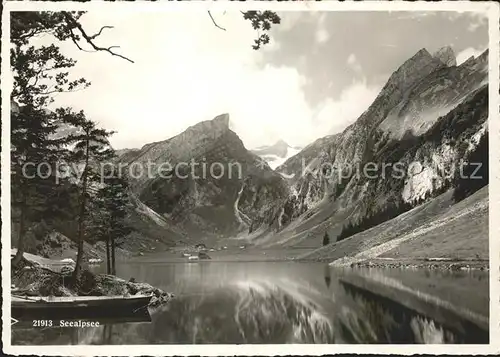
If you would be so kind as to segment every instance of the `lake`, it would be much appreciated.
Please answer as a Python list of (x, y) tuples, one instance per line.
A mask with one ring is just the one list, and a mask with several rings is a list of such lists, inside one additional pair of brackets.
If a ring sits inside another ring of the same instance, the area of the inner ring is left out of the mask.
[(151, 313), (152, 322), (126, 322), (108, 323), (95, 328), (59, 328), (41, 329), (12, 327), (12, 344), (235, 344), (334, 343), (488, 343), (489, 280), (487, 272), (452, 272), (417, 270), (379, 269), (346, 269), (332, 268), (323, 263), (254, 261), (241, 262), (219, 261), (180, 262), (170, 263), (140, 260), (119, 263), (117, 274), (125, 279), (134, 278), (175, 294), (175, 299)]

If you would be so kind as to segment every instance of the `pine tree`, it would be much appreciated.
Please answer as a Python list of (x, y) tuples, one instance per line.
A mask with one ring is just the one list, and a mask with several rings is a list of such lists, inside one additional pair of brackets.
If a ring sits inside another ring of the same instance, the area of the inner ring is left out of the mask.
[(54, 140), (49, 137), (55, 129), (50, 122), (51, 115), (30, 106), (25, 106), (20, 108), (19, 112), (12, 115), (11, 155), (11, 187), (12, 207), (18, 222), (18, 239), (16, 256), (12, 262), (14, 266), (19, 263), (24, 252), (24, 238), (30, 224), (40, 221), (45, 218), (55, 218), (55, 211), (49, 203), (54, 197), (59, 188), (57, 183), (59, 179), (57, 171), (57, 163), (62, 158), (64, 151), (59, 140)]
[(326, 231), (323, 238), (323, 246), (325, 246), (329, 244), (330, 243), (330, 239), (328, 234)]
[(64, 141), (53, 136), (58, 127), (59, 119), (55, 113), (47, 110), (47, 106), (52, 102), (51, 93), (69, 91), (88, 85), (84, 79), (68, 80), (68, 73), (63, 71), (74, 66), (74, 61), (63, 56), (55, 45), (42, 46), (38, 48), (29, 45), (29, 40), (34, 36), (51, 31), (49, 23), (56, 29), (56, 20), (49, 13), (11, 12), (11, 40), (10, 61), (13, 78), (11, 122), (11, 190), (13, 217), (18, 222), (17, 252), (12, 262), (15, 267), (20, 262), (24, 252), (24, 239), (30, 225), (54, 213), (47, 200), (54, 199), (60, 187), (56, 184), (58, 179), (57, 164), (65, 155)]
[[(71, 80), (68, 70), (75, 66), (76, 61), (63, 55), (57, 44), (44, 45), (36, 47), (31, 44), (31, 39), (41, 35), (49, 35), (59, 41), (71, 40), (81, 50), (83, 44), (89, 45), (96, 51), (104, 51), (132, 62), (127, 58), (113, 52), (112, 48), (117, 46), (105, 47), (96, 45), (95, 41), (104, 28), (94, 35), (88, 35), (79, 21), (84, 12), (11, 12), (11, 48), (10, 52), (11, 70), (14, 78), (11, 102), (14, 109), (11, 114), (12, 140), (11, 154), (12, 202), (13, 210), (18, 218), (18, 251), (12, 262), (14, 266), (20, 262), (24, 252), (24, 239), (30, 224), (41, 218), (68, 211), (57, 205), (72, 202), (64, 199), (71, 196), (71, 186), (60, 182), (63, 175), (55, 170), (62, 161), (68, 160), (67, 145), (76, 143), (76, 151), (82, 153), (85, 145), (83, 137), (64, 137), (56, 139), (54, 135), (60, 124), (69, 122), (84, 127), (82, 113), (72, 113), (70, 109), (61, 108), (55, 111), (49, 111), (48, 107), (53, 101), (53, 94), (58, 93), (75, 91), (86, 87), (90, 84), (83, 78)], [(80, 200), (78, 216), (78, 238), (83, 232), (85, 197), (90, 176), (87, 165), (82, 176), (84, 189), (78, 196)], [(79, 238), (78, 263), (81, 263), (83, 241)], [(90, 155), (94, 146), (87, 140)], [(104, 133), (97, 130), (92, 133), (99, 137)], [(76, 153), (72, 153), (70, 160), (75, 158)], [(106, 153), (100, 152), (101, 157)]]
[(98, 128), (94, 122), (86, 118), (83, 111), (76, 113), (69, 110), (58, 110), (65, 123), (72, 125), (78, 133), (70, 135), (67, 140), (70, 144), (74, 145), (70, 158), (74, 168), (81, 165), (81, 169), (75, 170), (74, 174), (80, 191), (78, 199), (78, 211), (77, 246), (77, 257), (72, 279), (73, 286), (77, 283), (79, 277), (83, 256), (83, 251), (84, 241), (88, 232), (86, 225), (88, 206), (94, 197), (102, 178), (101, 163), (105, 162), (113, 157), (113, 151), (110, 147), (108, 138), (113, 132)]
[[(10, 12), (10, 35), (11, 45), (10, 56), (13, 85), (11, 101), (17, 109), (13, 111), (11, 120), (12, 132), (11, 162), (12, 198), (12, 209), (17, 213), (19, 226), (18, 239), (18, 252), (12, 262), (16, 266), (24, 254), (24, 236), (30, 225), (36, 218), (47, 216), (47, 212), (64, 211), (53, 207), (46, 201), (62, 203), (61, 197), (67, 197), (72, 194), (64, 191), (69, 185), (51, 185), (55, 178), (61, 179), (55, 168), (59, 162), (65, 159), (67, 145), (77, 141), (77, 151), (87, 157), (82, 176), (78, 217), (78, 251), (76, 277), (80, 267), (83, 244), (85, 216), (88, 185), (93, 176), (89, 171), (90, 156), (97, 155), (106, 156), (97, 147), (95, 139), (101, 139), (109, 134), (94, 127), (93, 136), (89, 134), (87, 138), (68, 138), (54, 139), (52, 135), (56, 131), (61, 113), (67, 120), (69, 109), (62, 109), (55, 114), (47, 110), (49, 104), (53, 102), (53, 94), (78, 90), (90, 85), (84, 78), (71, 80), (68, 70), (75, 66), (76, 61), (63, 55), (56, 43), (70, 40), (80, 50), (91, 49), (96, 52), (103, 51), (133, 63), (130, 59), (113, 51), (119, 46), (100, 45), (97, 43), (104, 29), (112, 27), (104, 25), (96, 34), (88, 34), (79, 19), (85, 12), (42, 12)], [(269, 37), (266, 32), (275, 24), (280, 24), (280, 18), (276, 13), (269, 11), (248, 11), (243, 13), (244, 19), (250, 21), (253, 28), (260, 31), (253, 48), (258, 49), (269, 42)], [(48, 35), (56, 40), (54, 44), (35, 47), (29, 42), (34, 38), (43, 35)], [(46, 164), (35, 178), (29, 179), (41, 162)], [(75, 121), (81, 120), (81, 127), (85, 126), (82, 117), (73, 113)], [(219, 27), (210, 13), (215, 26)], [(28, 168), (25, 164), (34, 164)]]
[(98, 241), (105, 241), (106, 249), (107, 273), (111, 274), (116, 274), (116, 247), (122, 244), (124, 238), (133, 230), (126, 223), (127, 210), (131, 205), (128, 189), (128, 183), (127, 178), (121, 176), (116, 168), (107, 172), (103, 181), (104, 185), (98, 191), (95, 200), (95, 209), (96, 215), (93, 225), (94, 239)]

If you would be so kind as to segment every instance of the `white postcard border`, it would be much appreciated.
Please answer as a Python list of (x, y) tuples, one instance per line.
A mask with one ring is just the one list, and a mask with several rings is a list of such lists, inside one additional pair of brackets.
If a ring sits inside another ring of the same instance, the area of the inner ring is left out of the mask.
[[(318, 355), (342, 353), (419, 354), (491, 354), (500, 352), (500, 313), (499, 298), (500, 226), (495, 226), (495, 222), (500, 220), (500, 167), (499, 154), (500, 150), (499, 91), (500, 68), (499, 25), (500, 12), (498, 3), (490, 2), (447, 1), (441, 2), (390, 2), (384, 1), (370, 2), (303, 1), (293, 2), (221, 2), (201, 1), (179, 2), (149, 2), (145, 1), (129, 2), (113, 2), (93, 1), (85, 3), (70, 2), (5, 1), (2, 16), (2, 72), (1, 76), (2, 102), (2, 128), (1, 176), (2, 250), (2, 287), (3, 291), (2, 312), (2, 332), (3, 352), (14, 355), (55, 355), (80, 356), (84, 355), (103, 356), (115, 355), (130, 356), (153, 355), (205, 355), (209, 356), (224, 355)], [(260, 9), (280, 11), (439, 11), (482, 12), (489, 16), (489, 105), (490, 165), (490, 177), (489, 194), (490, 200), (489, 223), (490, 287), (490, 345), (306, 345), (302, 344), (274, 345), (114, 345), (90, 346), (86, 345), (72, 346), (11, 346), (10, 307), (11, 286), (10, 281), (10, 136), (10, 120), (4, 120), (10, 117), (10, 104), (9, 95), (12, 81), (9, 69), (10, 22), (8, 14), (12, 11), (58, 11), (63, 10), (116, 11), (117, 9), (139, 11), (174, 11), (239, 10)]]

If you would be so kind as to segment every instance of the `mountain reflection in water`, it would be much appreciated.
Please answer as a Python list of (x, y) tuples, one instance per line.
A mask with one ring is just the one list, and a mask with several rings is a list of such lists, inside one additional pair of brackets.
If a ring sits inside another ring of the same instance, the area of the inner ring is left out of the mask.
[[(97, 328), (83, 329), (58, 328), (42, 330), (12, 328), (13, 344), (32, 344), (35, 339), (40, 344), (204, 344), (301, 343), (488, 343), (487, 311), (483, 310), (488, 297), (488, 274), (462, 273), (458, 274), (416, 271), (391, 272), (356, 269), (335, 270), (319, 263), (267, 262), (200, 262), (169, 264), (161, 263), (123, 264), (119, 266), (119, 274), (125, 278), (134, 277), (139, 281), (144, 281), (176, 294), (176, 298), (166, 305), (151, 312), (152, 322), (106, 324)], [(444, 293), (436, 288), (431, 288), (442, 297), (410, 289), (393, 292), (402, 281), (408, 287), (444, 287)], [(470, 297), (461, 295), (467, 306), (457, 306), (457, 301), (449, 302), (451, 296), (462, 294), (464, 285), (476, 292)], [(391, 282), (392, 287), (385, 287), (381, 277)], [(394, 275), (387, 279), (386, 274)]]

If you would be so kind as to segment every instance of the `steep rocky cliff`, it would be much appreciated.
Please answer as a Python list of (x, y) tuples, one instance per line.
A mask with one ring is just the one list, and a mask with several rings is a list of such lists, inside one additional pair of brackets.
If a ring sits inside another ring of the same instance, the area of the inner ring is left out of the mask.
[[(456, 174), (456, 166), (465, 155), (472, 150), (486, 130), (488, 111), (488, 79), (487, 52), (458, 66), (450, 48), (444, 48), (432, 55), (425, 49), (420, 50), (393, 73), (371, 106), (351, 125), (341, 133), (317, 140), (276, 169), (291, 184), (290, 195), (276, 215), (262, 221), (272, 226), (273, 235), (263, 234), (255, 240), (264, 244), (297, 244), (318, 236), (327, 229), (335, 235), (346, 222), (358, 220), (383, 208), (391, 203), (412, 202), (428, 197), (437, 190), (445, 189)], [(404, 174), (394, 178), (398, 166)]]
[(334, 237), (347, 222), (355, 222), (391, 205), (419, 202), (452, 186), (461, 159), (475, 147), (487, 130), (488, 102), (487, 52), (458, 66), (452, 49), (446, 46), (431, 55), (426, 49), (422, 49), (396, 69), (370, 107), (351, 125), (341, 133), (320, 138), (273, 170), (262, 157), (268, 154), (286, 156), (284, 143), (249, 152), (235, 133), (229, 129), (229, 117), (226, 113), (211, 120), (198, 123), (175, 137), (121, 153), (119, 160), (135, 170), (132, 186), (139, 203), (190, 237), (245, 237), (257, 245), (308, 245), (328, 230)]
[[(187, 232), (192, 237), (225, 237), (247, 232), (255, 218), (270, 210), (276, 202), (288, 196), (288, 188), (283, 178), (269, 167), (266, 162), (246, 149), (238, 136), (229, 129), (229, 116), (225, 113), (212, 120), (200, 122), (178, 135), (167, 140), (146, 145), (137, 151), (124, 153), (121, 157), (135, 173), (132, 186), (140, 201)], [(147, 167), (151, 168), (148, 174)]]

